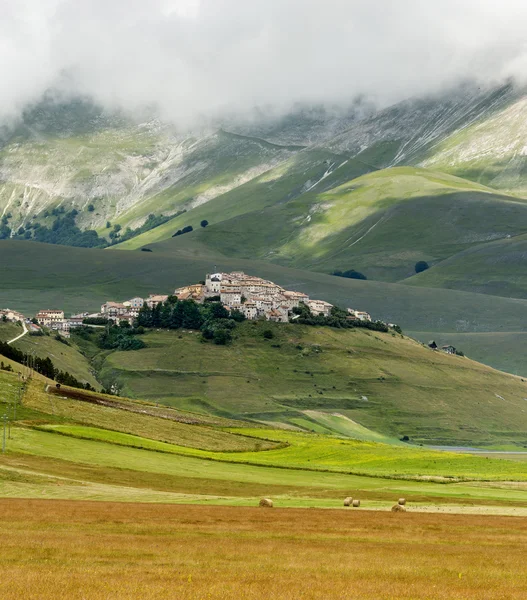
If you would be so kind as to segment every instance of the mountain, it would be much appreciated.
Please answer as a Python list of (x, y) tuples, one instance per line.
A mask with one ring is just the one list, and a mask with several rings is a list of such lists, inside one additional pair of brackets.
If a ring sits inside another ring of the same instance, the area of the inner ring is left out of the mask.
[[(509, 85), (494, 89), (460, 88), (439, 96), (409, 100), (379, 111), (360, 100), (344, 111), (301, 106), (288, 116), (256, 115), (252, 121), (238, 122), (233, 119), (193, 132), (182, 132), (146, 113), (140, 118), (105, 111), (86, 100), (62, 102), (45, 101), (27, 111), (17, 127), (0, 131), (0, 237), (16, 238), (2, 243), (2, 302), (33, 311), (49, 303), (76, 311), (111, 298), (171, 290), (177, 285), (199, 280), (217, 264), (229, 269), (240, 268), (309, 291), (337, 304), (354, 305), (420, 334), (515, 333), (525, 330), (520, 315), (527, 289), (523, 271), (527, 225), (527, 204), (522, 196), (525, 98), (524, 91)], [(469, 340), (473, 356), (498, 367), (518, 371), (517, 358), (503, 356), (500, 344), (488, 350), (489, 337)], [(61, 251), (58, 246), (35, 244), (32, 240), (84, 246), (111, 246), (111, 250)], [(368, 282), (351, 282), (328, 274), (353, 269), (368, 277)], [(415, 265), (425, 261), (429, 269), (417, 275)], [(153, 252), (138, 253), (143, 246)]]

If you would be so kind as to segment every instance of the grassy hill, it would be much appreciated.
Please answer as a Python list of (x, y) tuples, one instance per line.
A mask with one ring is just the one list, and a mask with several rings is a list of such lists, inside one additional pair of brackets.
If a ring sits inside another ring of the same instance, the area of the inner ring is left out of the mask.
[(440, 262), (424, 273), (409, 278), (404, 283), (410, 285), (455, 289), (488, 294), (498, 294), (502, 296), (525, 298), (527, 294), (527, 277), (525, 273), (525, 266), (527, 258), (527, 235), (519, 235), (503, 240), (499, 240), (463, 251), (445, 260)]
[(521, 332), (464, 333), (456, 332), (443, 333), (439, 332), (408, 332), (408, 335), (425, 343), (433, 339), (440, 346), (450, 344), (462, 351), (473, 360), (486, 364), (491, 364), (496, 368), (522, 377), (527, 378), (527, 366), (525, 352), (527, 341), (527, 333)]
[[(100, 386), (88, 361), (80, 352), (74, 341), (65, 343), (56, 338), (54, 334), (43, 336), (37, 336), (27, 335), (14, 343), (14, 347), (22, 351), (27, 354), (42, 358), (50, 357), (55, 367), (61, 371), (68, 372), (84, 383), (88, 383), (98, 389)], [(0, 322), (0, 341), (8, 341), (19, 335), (22, 331), (21, 327), (12, 324)]]
[[(325, 433), (340, 433), (354, 437), (366, 435), (361, 426), (395, 440), (406, 435), (418, 442), (457, 445), (527, 444), (524, 431), (527, 424), (527, 413), (524, 408), (527, 383), (464, 358), (449, 356), (432, 351), (407, 338), (361, 330), (344, 331), (327, 328), (247, 322), (237, 328), (235, 340), (231, 346), (223, 347), (202, 343), (197, 331), (149, 332), (143, 339), (148, 348), (131, 352), (97, 352), (96, 348), (83, 347), (97, 366), (99, 378), (105, 387), (114, 386), (125, 396), (146, 399), (182, 409), (235, 419), (241, 417), (258, 422), (284, 424)], [(270, 328), (275, 333), (272, 340), (263, 339), (263, 330)]]

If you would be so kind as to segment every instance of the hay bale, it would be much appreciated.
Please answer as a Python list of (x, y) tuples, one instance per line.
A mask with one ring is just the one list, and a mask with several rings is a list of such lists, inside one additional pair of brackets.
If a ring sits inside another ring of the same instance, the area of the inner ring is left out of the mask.
[(360, 500), (357, 499), (352, 501), (352, 506), (355, 507), (360, 507)]
[(344, 506), (347, 507), (351, 506), (352, 502), (353, 502), (353, 498), (351, 497), (346, 497), (344, 501)]
[(273, 501), (270, 499), (266, 498), (262, 498), (259, 503), (259, 507), (263, 507), (272, 508), (273, 506)]
[(399, 498), (398, 503), (401, 506), (405, 506), (406, 504), (406, 499), (404, 498)]
[(393, 512), (406, 512), (406, 508), (402, 505), (401, 504), (397, 504), (393, 506), (391, 510)]

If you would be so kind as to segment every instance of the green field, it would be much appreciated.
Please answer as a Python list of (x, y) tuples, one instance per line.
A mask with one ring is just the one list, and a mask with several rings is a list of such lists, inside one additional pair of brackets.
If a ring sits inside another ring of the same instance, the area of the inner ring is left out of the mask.
[[(415, 507), (427, 510), (431, 503), (456, 511), (477, 510), (500, 512), (522, 511), (527, 499), (525, 461), (489, 458), (437, 451), (392, 441), (358, 425), (348, 426), (346, 437), (250, 427), (193, 412), (165, 408), (152, 403), (108, 397), (116, 406), (101, 406), (45, 392), (45, 380), (35, 377), (28, 382), (7, 442), (7, 453), (0, 458), (0, 495), (4, 497), (52, 498), (184, 503), (251, 505), (262, 495), (272, 496), (280, 506), (315, 506), (337, 508), (345, 495), (359, 495), (369, 508), (386, 509), (401, 495), (408, 497)], [(20, 380), (16, 373), (0, 372), (0, 410), (12, 417)], [(332, 420), (325, 426), (336, 426)], [(194, 424), (187, 424), (191, 416)]]

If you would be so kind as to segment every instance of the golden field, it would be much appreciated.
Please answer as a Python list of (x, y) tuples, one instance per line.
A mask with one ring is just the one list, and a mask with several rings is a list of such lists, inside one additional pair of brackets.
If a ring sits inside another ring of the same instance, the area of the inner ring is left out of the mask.
[(477, 600), (523, 599), (527, 597), (527, 566), (526, 561), (527, 519), (514, 517), (443, 515), (373, 512), (360, 509), (345, 511), (313, 509), (269, 509), (231, 507), (4, 499), (0, 501), (0, 528), (2, 544), (0, 591), (2, 599), (160, 599), (318, 599), (331, 598), (375, 600)]

